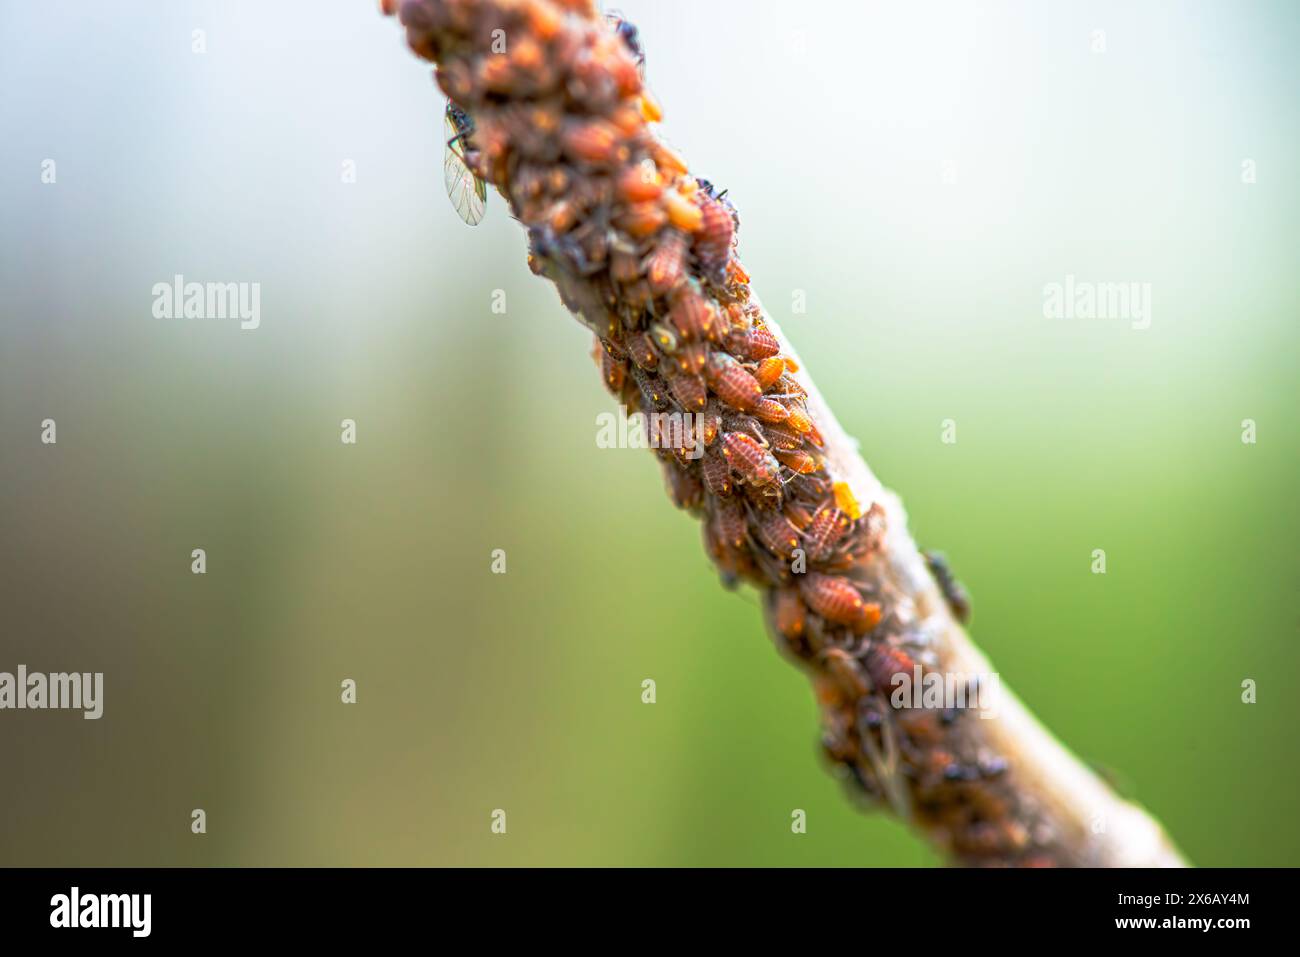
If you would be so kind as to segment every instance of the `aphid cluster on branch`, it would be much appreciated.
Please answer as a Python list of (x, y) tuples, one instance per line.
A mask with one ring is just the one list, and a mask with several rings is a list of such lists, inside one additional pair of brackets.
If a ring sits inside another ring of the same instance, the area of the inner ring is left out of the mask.
[[(539, 0), (485, 5), (450, 1), (401, 4), (412, 47), (440, 61), (436, 79), (448, 97), (448, 183), (457, 209), (471, 222), (482, 215), (481, 190), (450, 171), (454, 165), (500, 189), (529, 231), (532, 268), (555, 281), (567, 305), (598, 335), (603, 382), (631, 410), (704, 417), (706, 429), (681, 429), (658, 447), (674, 501), (701, 514), (708, 551), (728, 579), (793, 590), (815, 626), (800, 633), (828, 641), (837, 633), (865, 635), (878, 624), (881, 611), (846, 574), (871, 543), (867, 527), (879, 522), (879, 513), (847, 514), (839, 504), (821, 452), (823, 439), (809, 414), (805, 393), (751, 294), (747, 276), (735, 256), (738, 216), (725, 191), (689, 174), (685, 162), (653, 131), (662, 111), (643, 84), (644, 58), (635, 27), (618, 17), (602, 22), (588, 3)], [(463, 37), (462, 49), (444, 49), (447, 35)]]
[[(689, 172), (685, 161), (654, 132), (662, 111), (643, 83), (645, 60), (634, 26), (599, 14), (590, 0), (406, 0), (398, 5), (413, 50), (438, 64), (436, 81), (448, 98), (448, 185), (459, 212), (470, 222), (482, 215), (482, 193), (449, 165), (498, 188), (529, 233), (531, 269), (555, 282), (564, 303), (596, 335), (602, 381), (629, 410), (700, 418), (701, 428), (650, 429), (673, 502), (701, 517), (706, 548), (727, 582), (749, 581), (762, 591), (771, 625), (786, 648), (814, 670), (834, 758), (854, 768), (865, 790), (886, 796), (891, 776), (911, 788), (934, 782), (922, 757), (908, 750), (907, 740), (943, 733), (938, 715), (893, 717), (882, 702), (888, 667), (901, 666), (897, 622), (888, 596), (878, 594), (862, 567), (880, 550), (884, 515), (878, 504), (864, 510), (827, 469), (822, 439), (793, 362), (768, 326), (735, 252), (740, 219), (726, 192)], [(940, 774), (939, 784), (965, 780)]]

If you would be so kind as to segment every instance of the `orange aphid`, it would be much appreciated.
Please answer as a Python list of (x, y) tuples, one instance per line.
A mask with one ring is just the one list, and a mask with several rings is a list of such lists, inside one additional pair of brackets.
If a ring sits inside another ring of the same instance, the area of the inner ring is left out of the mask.
[(643, 239), (659, 231), (667, 221), (667, 216), (661, 205), (656, 202), (642, 202), (632, 204), (616, 217), (615, 224), (634, 238)]
[(786, 355), (783, 360), (787, 370), (792, 373), (798, 372), (800, 368), (797, 362), (792, 358)]
[[(753, 414), (761, 420), (767, 423), (779, 423), (788, 418), (789, 412), (786, 407), (774, 399), (760, 398), (755, 403), (753, 407)], [(759, 381), (760, 389), (763, 384)]]
[(668, 190), (663, 197), (663, 201), (669, 220), (680, 229), (689, 232), (697, 232), (703, 224), (703, 213), (699, 206), (676, 190)]
[(814, 456), (803, 450), (786, 450), (776, 449), (773, 453), (780, 462), (800, 474), (809, 474), (818, 470), (820, 465)]
[(670, 171), (679, 174), (684, 174), (688, 172), (688, 167), (680, 155), (661, 141), (657, 141), (653, 148), (655, 162), (661, 169)]
[(643, 90), (639, 99), (639, 107), (642, 118), (648, 123), (659, 123), (663, 117), (662, 107), (649, 91)]
[(863, 605), (861, 613), (856, 621), (852, 623), (852, 629), (856, 635), (863, 635), (875, 629), (880, 623), (882, 616), (882, 610), (880, 604), (873, 602), (868, 602)]
[(662, 179), (652, 164), (644, 163), (629, 167), (620, 174), (618, 182), (618, 194), (624, 201), (635, 203), (650, 201), (659, 197), (663, 191)]
[(643, 124), (639, 111), (634, 107), (630, 105), (616, 108), (611, 115), (611, 119), (615, 126), (626, 136), (631, 136), (641, 129)]
[[(534, 0), (528, 5), (527, 13), (532, 32), (541, 40), (550, 40), (558, 31), (561, 24), (561, 19), (560, 15), (552, 4), (538, 0)], [(398, 0), (384, 0), (395, 4)]]
[(620, 141), (621, 134), (617, 127), (606, 121), (597, 119), (583, 122), (572, 122), (567, 124), (562, 137), (564, 147), (567, 153), (574, 158), (594, 164), (606, 164), (620, 160), (627, 149)]
[(810, 418), (805, 409), (797, 406), (791, 408), (788, 420), (789, 426), (801, 434), (806, 434), (810, 432), (812, 428), (812, 423)]
[(757, 365), (754, 375), (761, 387), (765, 391), (775, 384), (784, 371), (784, 361), (779, 357), (770, 357), (760, 361)]
[(526, 35), (516, 41), (511, 50), (510, 55), (513, 66), (520, 70), (529, 71), (536, 70), (542, 63), (543, 50), (540, 43)]

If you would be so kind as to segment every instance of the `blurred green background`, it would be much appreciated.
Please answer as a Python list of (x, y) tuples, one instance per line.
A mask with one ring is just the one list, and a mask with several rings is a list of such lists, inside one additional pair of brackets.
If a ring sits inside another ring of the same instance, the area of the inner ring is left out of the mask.
[[(105, 714), (0, 712), (0, 864), (374, 864), (929, 865), (937, 858), (898, 823), (854, 810), (820, 763), (811, 691), (764, 637), (754, 595), (719, 589), (691, 519), (669, 507), (649, 452), (596, 448), (596, 414), (614, 409), (589, 360), (587, 337), (525, 264), (526, 238), (494, 194), (483, 226), (463, 227), (442, 194), (440, 94), (374, 2), (4, 2), (0, 27), (0, 669), (105, 671)], [(641, 26), (668, 138), (740, 206), (742, 259), (881, 479), (901, 492), (921, 545), (943, 548), (975, 598), (974, 634), (1008, 684), (1081, 756), (1109, 767), (1200, 865), (1295, 865), (1297, 611), (1297, 174), (1299, 16), (1289, 2), (812, 4), (624, 0), (622, 11)], [(154, 319), (151, 287), (179, 273), (195, 281), (261, 282), (261, 328), (242, 332), (234, 320)], [(1152, 284), (1153, 323), (1043, 318), (1043, 286), (1066, 278)], [(207, 576), (189, 573), (193, 547), (208, 550)], [(339, 443), (341, 419), (358, 421), (358, 444)], [(43, 418), (57, 419), (58, 445), (38, 441)], [(1259, 681), (1258, 704), (1239, 702), (1243, 678)], [(339, 703), (342, 679), (358, 681), (358, 704)], [(808, 834), (790, 833), (791, 809), (808, 811)], [(508, 811), (508, 834), (490, 834), (492, 809)], [(1108, 574), (1090, 574), (1092, 549), (1107, 550)], [(190, 809), (202, 807), (209, 833), (190, 834)], [(507, 550), (508, 574), (489, 573), (494, 548)], [(642, 679), (657, 681), (658, 703), (641, 704)], [(1258, 422), (1258, 444), (1240, 442), (1244, 418)], [(945, 418), (957, 421), (957, 444), (939, 442)], [(57, 183), (41, 183), (42, 160), (57, 161)]]

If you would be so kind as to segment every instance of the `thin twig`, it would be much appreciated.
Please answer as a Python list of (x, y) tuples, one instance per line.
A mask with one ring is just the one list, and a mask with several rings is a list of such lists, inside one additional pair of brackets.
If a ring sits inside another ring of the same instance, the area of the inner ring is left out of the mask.
[[(822, 711), (825, 749), (857, 792), (908, 820), (954, 862), (981, 865), (1054, 866), (1182, 866), (1183, 860), (1150, 815), (1118, 797), (1047, 732), (997, 679), (952, 612), (962, 604), (945, 594), (909, 534), (900, 500), (877, 480), (811, 381), (775, 321), (760, 305), (734, 252), (735, 210), (711, 186), (688, 175), (685, 164), (653, 132), (660, 112), (637, 73), (638, 45), (626, 27), (617, 30), (588, 0), (382, 0), (386, 13), (399, 11), (413, 51), (438, 63), (437, 82), (474, 123), (457, 144), (473, 170), (499, 190), (530, 235), (532, 268), (556, 283), (563, 301), (597, 336), (604, 379), (616, 396), (645, 414), (665, 416), (652, 429), (675, 502), (702, 518), (708, 550), (725, 576), (759, 588), (776, 644), (809, 673)], [(906, 693), (918, 677), (919, 687), (947, 692), (914, 708)]]

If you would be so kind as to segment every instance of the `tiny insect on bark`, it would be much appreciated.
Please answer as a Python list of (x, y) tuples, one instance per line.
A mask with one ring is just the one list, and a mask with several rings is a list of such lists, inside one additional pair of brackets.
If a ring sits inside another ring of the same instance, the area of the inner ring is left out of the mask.
[(971, 605), (968, 593), (955, 576), (945, 557), (942, 553), (926, 550), (923, 554), (930, 570), (934, 576), (949, 608), (958, 621), (964, 624), (969, 622), (971, 614)]

